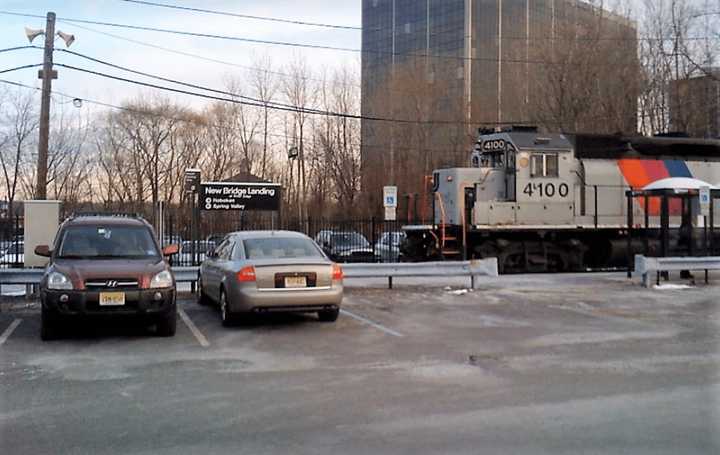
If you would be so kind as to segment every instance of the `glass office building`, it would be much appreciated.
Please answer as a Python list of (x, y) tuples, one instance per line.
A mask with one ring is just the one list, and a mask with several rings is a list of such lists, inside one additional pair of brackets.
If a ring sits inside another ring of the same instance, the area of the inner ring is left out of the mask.
[[(628, 87), (625, 77), (637, 81), (637, 75), (626, 69), (637, 67), (635, 25), (626, 19), (577, 0), (363, 0), (362, 5), (362, 114), (378, 120), (363, 120), (362, 141), (364, 185), (373, 192), (381, 184), (406, 185), (408, 192), (424, 191), (420, 179), (435, 166), (465, 165), (478, 128), (532, 122), (549, 130), (581, 130), (587, 132), (627, 131), (636, 129), (636, 103), (632, 96), (618, 92), (617, 87)], [(572, 89), (601, 93), (603, 101), (590, 103), (589, 111), (612, 105), (613, 122), (589, 116), (567, 119), (561, 101), (547, 101), (553, 97), (560, 99), (566, 87), (557, 87), (568, 73), (577, 75)], [(581, 59), (596, 51), (602, 42), (608, 62), (591, 72)]]

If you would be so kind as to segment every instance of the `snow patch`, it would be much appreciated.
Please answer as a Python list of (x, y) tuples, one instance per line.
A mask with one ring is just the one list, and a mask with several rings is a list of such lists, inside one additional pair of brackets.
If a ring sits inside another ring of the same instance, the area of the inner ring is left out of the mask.
[(693, 286), (682, 284), (676, 284), (666, 283), (668, 284), (655, 285), (654, 284), (653, 289), (660, 290), (678, 290), (693, 289)]

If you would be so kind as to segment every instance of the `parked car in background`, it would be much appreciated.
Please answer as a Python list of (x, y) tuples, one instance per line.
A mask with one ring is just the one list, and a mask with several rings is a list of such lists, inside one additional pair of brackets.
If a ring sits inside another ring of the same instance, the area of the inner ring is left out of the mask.
[(24, 267), (24, 242), (18, 241), (19, 242), (10, 243), (4, 251), (0, 254), (0, 265), (11, 267)]
[(211, 242), (216, 245), (218, 245), (222, 242), (225, 237), (225, 234), (212, 234), (207, 236), (206, 241)]
[(329, 260), (313, 240), (301, 233), (285, 231), (243, 231), (229, 234), (207, 258), (201, 265), (198, 279), (199, 287), (199, 304), (215, 303), (219, 305), (223, 325), (229, 325), (243, 314), (275, 312), (316, 312), (321, 321), (332, 322), (337, 319), (343, 296), (343, 273), (341, 267)]
[(175, 280), (169, 265), (165, 258), (178, 252), (178, 245), (170, 245), (161, 249), (151, 225), (142, 219), (125, 215), (118, 216), (78, 215), (67, 220), (60, 226), (52, 250), (47, 244), (36, 247), (35, 254), (51, 258), (40, 283), (41, 321), (41, 339), (46, 340), (56, 338), (66, 319), (71, 318), (114, 317), (134, 317), (147, 324), (155, 325), (159, 336), (174, 336), (176, 329), (176, 293)]
[(316, 236), (316, 241), (332, 261), (339, 262), (377, 262), (378, 258), (374, 253), (371, 245), (363, 235), (357, 232), (342, 232), (332, 231), (322, 232)]
[(182, 237), (179, 235), (173, 235), (169, 236), (164, 236), (161, 247), (162, 246), (174, 244), (179, 246), (182, 245), (183, 241)]
[[(175, 262), (181, 265), (191, 265), (193, 262), (193, 241), (184, 241), (181, 245), (179, 254)], [(201, 240), (197, 242), (196, 241), (195, 250), (198, 260), (198, 264), (205, 260), (207, 252), (214, 249), (216, 245), (214, 241)]]
[(382, 262), (399, 262), (402, 257), (400, 246), (406, 239), (406, 233), (399, 231), (395, 231), (393, 232), (384, 232), (376, 243), (375, 246), (375, 254), (379, 257)]

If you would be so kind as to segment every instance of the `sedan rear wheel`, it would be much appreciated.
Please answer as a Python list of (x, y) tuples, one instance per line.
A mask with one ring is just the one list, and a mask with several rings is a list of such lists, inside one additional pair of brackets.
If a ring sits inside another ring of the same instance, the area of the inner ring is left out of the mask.
[(226, 327), (232, 326), (233, 322), (233, 315), (230, 310), (224, 290), (221, 290), (220, 297), (220, 309), (221, 315), (222, 325)]
[(205, 306), (205, 305), (209, 305), (211, 303), (210, 299), (204, 291), (202, 283), (202, 278), (198, 277), (197, 285), (198, 287), (198, 304)]
[(335, 308), (337, 309), (329, 310), (323, 310), (318, 312), (318, 317), (320, 321), (325, 322), (334, 322), (338, 319), (339, 313), (339, 309)]

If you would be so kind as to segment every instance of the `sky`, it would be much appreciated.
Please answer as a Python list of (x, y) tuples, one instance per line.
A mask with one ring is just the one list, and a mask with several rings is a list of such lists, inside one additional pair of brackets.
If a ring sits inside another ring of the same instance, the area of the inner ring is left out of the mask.
[[(56, 30), (74, 34), (76, 39), (69, 49), (91, 57), (152, 74), (220, 89), (224, 88), (228, 78), (245, 77), (249, 71), (239, 67), (216, 63), (155, 49), (98, 33), (103, 32), (130, 39), (240, 65), (252, 66), (254, 61), (268, 54), (276, 71), (283, 71), (282, 66), (297, 58), (307, 58), (311, 69), (319, 71), (345, 65), (359, 67), (360, 53), (327, 50), (307, 49), (181, 36), (146, 31), (130, 30), (99, 25), (75, 25), (63, 22), (63, 18), (110, 22), (264, 40), (323, 45), (359, 49), (361, 45), (361, 31), (286, 24), (174, 10), (124, 2), (120, 0), (0, 0), (0, 10), (21, 13), (44, 15), (50, 10), (57, 14)], [(158, 0), (157, 2), (244, 14), (360, 27), (361, 23), (360, 0)], [(68, 69), (55, 67), (60, 77), (53, 82), (53, 90), (76, 97), (114, 104), (153, 93), (153, 89), (136, 87), (124, 82), (109, 80)], [(0, 49), (29, 44), (25, 35), (24, 27), (45, 29), (45, 19), (0, 15)], [(150, 82), (159, 83), (154, 80), (120, 71), (61, 52), (55, 52), (55, 62)], [(42, 62), (42, 50), (26, 49), (0, 53), (0, 71), (22, 65)], [(0, 78), (40, 87), (36, 68), (1, 74)], [(186, 95), (171, 95), (173, 99), (183, 105), (196, 107), (206, 102)], [(56, 48), (65, 48), (65, 44), (58, 38), (55, 43)], [(43, 36), (32, 42), (39, 47), (43, 45)]]

